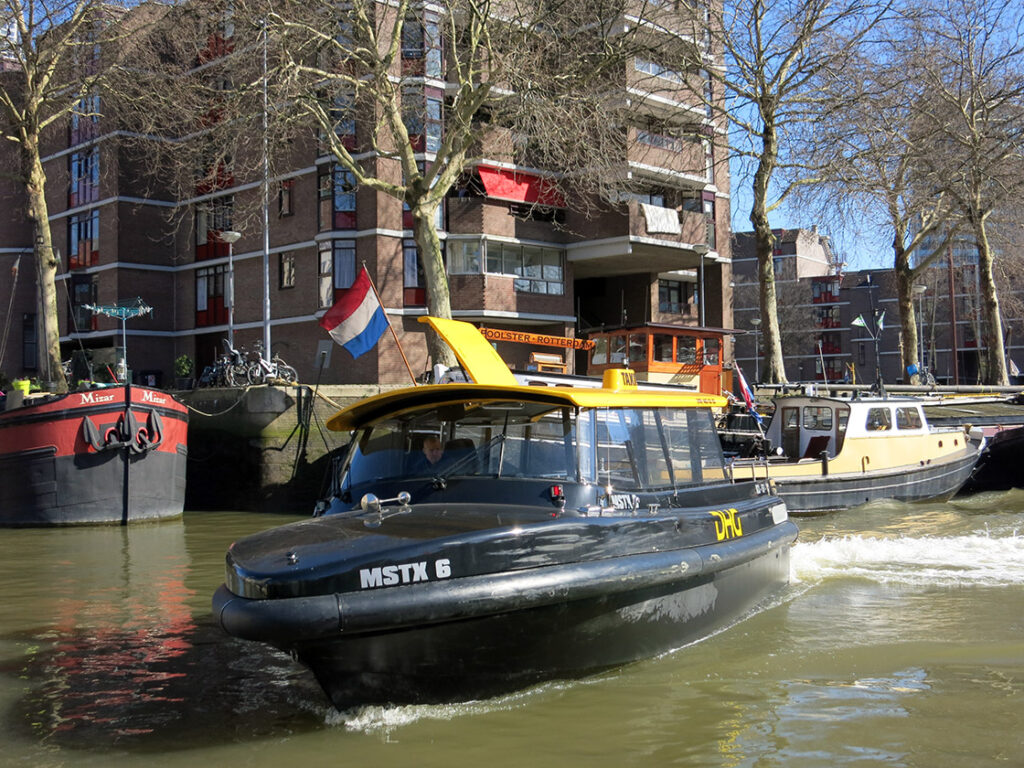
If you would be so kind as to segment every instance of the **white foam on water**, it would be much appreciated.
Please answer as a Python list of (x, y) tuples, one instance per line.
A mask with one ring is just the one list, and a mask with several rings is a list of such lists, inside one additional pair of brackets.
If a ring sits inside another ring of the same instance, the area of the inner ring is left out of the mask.
[(942, 586), (1006, 586), (1024, 584), (1024, 537), (1015, 531), (1008, 536), (995, 536), (984, 533), (943, 537), (922, 536), (879, 537), (850, 535), (798, 543), (791, 550), (791, 578), (794, 583), (818, 582), (831, 578), (865, 578), (879, 583)]
[(326, 715), (326, 725), (342, 727), (349, 731), (389, 737), (392, 732), (408, 725), (424, 720), (447, 721), (462, 717), (515, 709), (526, 704), (529, 699), (541, 691), (563, 688), (568, 684), (559, 680), (517, 692), (484, 700), (450, 704), (418, 705), (365, 706), (343, 712), (331, 711)]

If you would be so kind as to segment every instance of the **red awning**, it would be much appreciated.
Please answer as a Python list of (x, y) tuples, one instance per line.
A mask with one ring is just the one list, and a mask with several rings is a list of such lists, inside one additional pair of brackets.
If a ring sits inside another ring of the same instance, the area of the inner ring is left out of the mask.
[(526, 203), (558, 208), (566, 208), (564, 199), (553, 182), (535, 175), (512, 170), (478, 165), (478, 172), (486, 194), (490, 198)]

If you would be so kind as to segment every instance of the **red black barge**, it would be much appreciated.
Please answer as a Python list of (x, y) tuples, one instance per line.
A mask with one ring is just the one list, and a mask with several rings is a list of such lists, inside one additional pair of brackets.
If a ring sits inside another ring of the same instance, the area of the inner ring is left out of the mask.
[(177, 517), (183, 513), (187, 451), (188, 408), (161, 390), (128, 384), (58, 395), (32, 397), (22, 406), (0, 411), (0, 527), (57, 526), (87, 524), (117, 524)]

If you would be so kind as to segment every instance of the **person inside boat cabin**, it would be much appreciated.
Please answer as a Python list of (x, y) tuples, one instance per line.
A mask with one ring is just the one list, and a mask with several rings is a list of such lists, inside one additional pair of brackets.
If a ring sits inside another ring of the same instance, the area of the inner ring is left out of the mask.
[(426, 463), (427, 467), (438, 465), (442, 461), (444, 454), (444, 450), (441, 442), (439, 438), (435, 436), (428, 436), (424, 439), (422, 450)]

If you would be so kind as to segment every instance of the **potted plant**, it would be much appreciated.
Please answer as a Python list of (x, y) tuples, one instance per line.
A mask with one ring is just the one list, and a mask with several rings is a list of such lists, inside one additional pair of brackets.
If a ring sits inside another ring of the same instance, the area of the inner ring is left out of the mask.
[(176, 358), (174, 362), (175, 388), (181, 390), (193, 389), (194, 384), (194, 380), (192, 376), (194, 369), (194, 362), (190, 356), (183, 354)]

